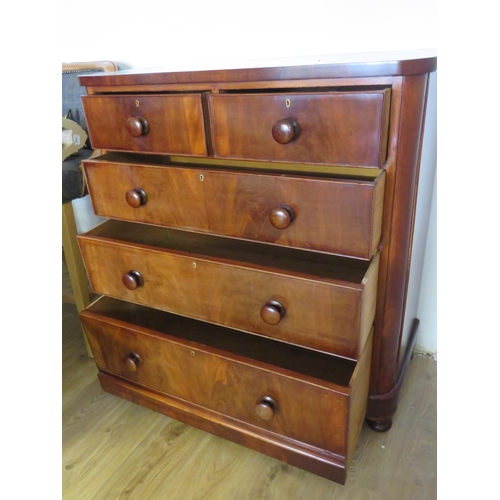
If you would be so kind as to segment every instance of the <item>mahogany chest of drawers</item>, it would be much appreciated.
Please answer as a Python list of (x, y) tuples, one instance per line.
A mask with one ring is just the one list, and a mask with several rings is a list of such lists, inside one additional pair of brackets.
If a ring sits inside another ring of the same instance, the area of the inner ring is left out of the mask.
[(407, 339), (402, 328), (410, 261), (421, 143), (429, 73), (435, 70), (435, 58), (372, 64), (348, 64), (171, 73), (120, 72), (80, 77), (88, 92), (83, 101), (92, 147), (104, 150), (102, 155), (83, 163), (94, 212), (109, 220), (78, 238), (93, 291), (103, 295), (80, 315), (95, 358), (104, 390), (343, 484), (365, 418), (375, 430), (387, 430), (397, 406), (397, 397), (416, 331)]

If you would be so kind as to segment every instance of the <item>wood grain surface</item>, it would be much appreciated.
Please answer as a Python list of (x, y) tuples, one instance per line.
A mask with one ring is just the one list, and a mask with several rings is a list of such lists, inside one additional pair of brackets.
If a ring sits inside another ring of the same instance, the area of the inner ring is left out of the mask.
[[(400, 364), (404, 356), (409, 330), (403, 337), (403, 324), (410, 270), (414, 219), (416, 209), (421, 147), (429, 75), (404, 77), (393, 86), (393, 103), (390, 139), (391, 144), (386, 179), (382, 236), (380, 248), (380, 269), (376, 310), (374, 353), (372, 368), (370, 396), (380, 396), (390, 392), (398, 380)], [(395, 391), (392, 398), (386, 400), (387, 410), (386, 416), (390, 417), (399, 394)], [(379, 404), (378, 415), (381, 413)]]
[(342, 486), (254, 451), (186, 425), (155, 412), (103, 392), (96, 377), (97, 369), (93, 361), (87, 357), (75, 306), (63, 303), (63, 372), (62, 495), (65, 500), (80, 500), (84, 498), (103, 500), (118, 498), (137, 500), (156, 500), (166, 498), (173, 500), (197, 499), (202, 500), (323, 500), (327, 499), (350, 500), (431, 500), (436, 498), (436, 362), (429, 358), (415, 355), (410, 365), (399, 405), (398, 416), (390, 432), (381, 434), (372, 431), (364, 424), (353, 458), (346, 485)]
[(390, 76), (420, 74), (435, 71), (437, 66), (437, 57), (432, 57), (415, 59), (382, 61), (366, 63), (362, 62), (278, 67), (254, 68), (175, 72), (159, 71), (155, 72), (137, 69), (111, 74), (80, 76), (80, 83), (85, 86), (113, 86), (115, 92), (120, 91), (128, 85), (143, 85), (152, 86), (166, 84), (204, 83), (207, 89), (211, 83), (239, 82), (265, 82), (269, 84), (273, 81), (277, 81), (286, 88), (293, 84), (290, 80), (350, 79), (355, 78), (374, 79), (381, 76)]
[[(207, 96), (210, 109), (212, 141), (215, 157), (258, 160), (285, 161), (380, 167), (385, 160), (387, 148), (387, 133), (390, 90), (366, 92), (293, 93), (261, 94), (214, 94)], [(281, 144), (272, 133), (283, 120), (296, 124), (296, 133), (286, 137)]]
[[(375, 308), (363, 305), (374, 301), (375, 287), (371, 284), (377, 279), (377, 272), (368, 270), (378, 266), (378, 256), (373, 259), (361, 283), (335, 280), (322, 274), (314, 274), (314, 266), (323, 273), (330, 271), (339, 272), (335, 265), (339, 258), (331, 260), (330, 265), (320, 269), (322, 260), (304, 251), (305, 256), (316, 262), (289, 260), (290, 266), (303, 272), (287, 270), (280, 265), (279, 248), (277, 259), (270, 252), (263, 255), (273, 262), (272, 266), (260, 266), (245, 260), (245, 253), (235, 252), (236, 259), (220, 258), (212, 247), (195, 243), (209, 240), (219, 242), (223, 252), (230, 245), (221, 239), (176, 231), (115, 221), (108, 221), (86, 235), (79, 235), (80, 245), (93, 290), (98, 293), (178, 314), (308, 347), (353, 359), (357, 359), (370, 330)], [(284, 306), (286, 313), (278, 324), (270, 325), (261, 318), (261, 310), (269, 300), (275, 300)], [(143, 285), (132, 290), (124, 286), (122, 278), (132, 271), (138, 271), (143, 279)], [(148, 235), (162, 240), (161, 245), (147, 246)], [(113, 239), (111, 229), (126, 240)], [(352, 269), (352, 263), (347, 260), (346, 274)], [(139, 239), (132, 238), (135, 230)], [(327, 261), (333, 257), (322, 256)]]
[[(169, 95), (85, 96), (82, 99), (91, 142), (94, 149), (104, 149), (124, 151), (135, 151), (192, 155), (193, 156), (206, 156), (207, 152), (201, 99), (200, 95)], [(147, 131), (137, 123), (137, 133), (130, 129), (127, 125), (131, 119), (137, 122), (138, 118), (147, 123)]]
[[(149, 316), (146, 308), (135, 309), (136, 322), (124, 323), (116, 319), (116, 301), (102, 297), (97, 308), (92, 307), (81, 315), (98, 366), (101, 370), (239, 420), (345, 457), (347, 453), (347, 433), (358, 434), (366, 406), (371, 345), (367, 345), (363, 356), (358, 363), (351, 378), (344, 380), (344, 386), (305, 374), (310, 356), (311, 364), (324, 363), (328, 368), (326, 372), (334, 373), (344, 368), (345, 360), (307, 352), (301, 357), (299, 350), (250, 336), (249, 341), (255, 347), (245, 346), (245, 335), (240, 334), (237, 342), (244, 345), (236, 353), (228, 349), (236, 343), (229, 331), (223, 332), (212, 327), (164, 314), (163, 325), (173, 322), (173, 326), (164, 326), (162, 330), (173, 331), (170, 335), (143, 328), (139, 319)], [(255, 360), (259, 352), (267, 350), (268, 360), (281, 357), (287, 359), (291, 369), (277, 369), (275, 365)], [(264, 398), (271, 398), (277, 403), (270, 418), (264, 419), (256, 412), (258, 404)], [(355, 401), (352, 409), (350, 391), (359, 392), (365, 395), (364, 401)], [(192, 329), (200, 331), (200, 343), (192, 341)], [(240, 355), (242, 349), (251, 351), (251, 357)], [(356, 421), (353, 430), (349, 428), (349, 419)], [(217, 348), (213, 348), (212, 336), (216, 337)], [(131, 364), (126, 362), (131, 359), (140, 360)], [(223, 341), (224, 334), (230, 339), (227, 343)], [(188, 339), (183, 337), (188, 331)]]
[[(435, 70), (436, 58), (423, 60), (384, 62), (372, 64), (323, 65), (297, 68), (269, 68), (182, 73), (123, 74), (83, 78), (89, 93), (110, 92), (85, 98), (101, 100), (109, 116), (119, 116), (128, 144), (123, 148), (124, 137), (119, 138), (117, 149), (122, 151), (219, 157), (226, 159), (308, 163), (323, 166), (335, 163), (386, 169), (385, 201), (371, 205), (374, 219), (383, 218), (383, 231), (373, 238), (377, 245), (381, 234), (380, 253), (360, 277), (359, 268), (340, 272), (354, 277), (342, 283), (332, 273), (333, 263), (317, 274), (307, 271), (308, 266), (322, 269), (320, 262), (303, 261), (297, 266), (292, 255), (283, 256), (284, 268), (274, 262), (266, 267), (262, 254), (247, 263), (235, 244), (211, 254), (215, 247), (206, 241), (194, 246), (200, 253), (184, 248), (185, 238), (175, 242), (174, 247), (148, 248), (148, 241), (138, 240), (109, 245), (102, 233), (80, 239), (87, 245), (91, 281), (100, 271), (111, 272), (102, 282), (115, 284), (117, 274), (126, 295), (111, 288), (106, 294), (155, 306), (170, 301), (175, 304), (174, 312), (269, 337), (278, 332), (277, 339), (358, 359), (370, 325), (376, 315), (370, 390), (371, 400), (390, 400), (383, 396), (395, 394), (387, 408), (394, 408), (399, 392), (393, 390), (401, 358), (408, 340), (401, 334), (409, 275), (422, 131), (429, 71)], [(187, 422), (195, 425), (200, 416), (196, 408), (164, 400), (157, 394), (101, 372), (100, 379), (107, 391), (161, 412), (167, 407), (176, 409), (167, 415), (177, 418), (184, 414)], [(159, 102), (173, 95), (153, 95), (159, 90), (166, 92), (177, 91), (177, 105), (184, 99), (199, 99), (192, 107), (194, 118), (183, 108), (169, 117), (181, 116), (174, 141), (154, 134), (170, 125)], [(297, 208), (283, 202), (270, 213), (269, 222), (284, 231), (294, 227)], [(138, 211), (148, 206), (147, 196), (143, 196), (141, 186), (130, 186), (126, 191), (130, 207)], [(366, 398), (362, 391), (353, 394), (353, 417), (360, 426)], [(216, 412), (209, 420), (214, 427), (222, 427), (221, 435), (231, 438), (232, 428)], [(136, 373), (143, 359), (133, 352), (125, 356), (129, 367)], [(120, 135), (106, 122), (101, 134), (108, 144)], [(415, 488), (399, 489), (397, 498), (411, 498)], [(354, 437), (347, 436), (349, 457), (356, 456)], [(344, 320), (346, 325), (355, 325), (355, 331), (332, 330)], [(358, 376), (368, 378), (367, 366), (358, 361)], [(242, 444), (258, 449), (248, 431)], [(262, 276), (287, 279), (273, 283), (259, 280)], [(335, 322), (327, 313), (334, 304), (341, 309), (335, 312)], [(249, 303), (240, 298), (249, 295), (248, 283), (254, 284)], [(145, 103), (142, 109), (152, 114), (131, 113)], [(358, 496), (370, 499), (373, 488)], [(275, 456), (283, 459), (286, 443)], [(270, 297), (257, 294), (272, 287)], [(132, 262), (142, 262), (146, 267), (138, 270)], [(292, 295), (303, 304), (293, 304), (288, 297)], [(329, 298), (326, 290), (338, 292), (344, 291)], [(379, 280), (377, 293), (373, 284), (378, 273)], [(329, 467), (343, 466), (330, 459)], [(193, 135), (190, 130), (190, 122), (197, 124)], [(174, 262), (165, 267), (165, 255)], [(256, 439), (263, 444), (265, 430)], [(280, 304), (276, 311), (268, 305)], [(245, 325), (236, 324), (244, 316)], [(328, 477), (324, 469), (315, 471)], [(112, 101), (120, 104), (106, 108)], [(300, 288), (305, 282), (313, 287)], [(332, 479), (344, 480), (344, 474)], [(375, 308), (375, 294), (379, 299)]]
[[(273, 175), (260, 172), (234, 172), (223, 170), (171, 167), (160, 164), (135, 164), (94, 160), (83, 163), (95, 214), (99, 216), (221, 235), (331, 253), (369, 260), (376, 251), (380, 238), (384, 184), (384, 173), (373, 181), (316, 178), (288, 175)], [(291, 208), (294, 216), (292, 223), (282, 229), (277, 229), (271, 218), (273, 211), (285, 205)], [(141, 204), (138, 188), (146, 193), (147, 201)], [(133, 196), (132, 203), (127, 198), (130, 190)]]

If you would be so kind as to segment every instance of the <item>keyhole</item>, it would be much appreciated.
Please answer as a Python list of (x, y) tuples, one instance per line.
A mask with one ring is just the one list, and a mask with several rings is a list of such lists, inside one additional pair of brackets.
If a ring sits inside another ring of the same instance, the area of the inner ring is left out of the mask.
[(291, 104), (291, 103), (290, 99), (286, 99), (285, 104), (286, 102), (286, 107), (289, 108)]

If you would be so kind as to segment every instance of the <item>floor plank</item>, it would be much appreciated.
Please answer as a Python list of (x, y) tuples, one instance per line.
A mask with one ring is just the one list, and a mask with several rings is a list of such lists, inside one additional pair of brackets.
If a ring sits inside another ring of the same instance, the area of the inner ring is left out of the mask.
[(415, 355), (404, 383), (401, 399), (392, 429), (386, 433), (376, 433), (364, 425), (346, 484), (342, 486), (176, 421), (103, 392), (97, 380), (95, 362), (87, 357), (75, 306), (63, 302), (63, 440), (62, 487), (64, 500), (110, 500), (119, 499), (142, 500), (338, 500), (428, 500), (436, 498), (436, 362), (427, 356)]

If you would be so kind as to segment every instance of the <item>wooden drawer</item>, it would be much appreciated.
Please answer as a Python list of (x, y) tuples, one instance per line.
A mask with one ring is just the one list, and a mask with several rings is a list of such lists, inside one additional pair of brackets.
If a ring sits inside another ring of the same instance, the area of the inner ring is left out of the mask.
[(80, 315), (94, 354), (97, 365), (100, 370), (187, 401), (237, 420), (345, 457), (350, 454), (349, 446), (354, 444), (360, 429), (366, 408), (371, 347), (370, 341), (358, 363), (242, 333), (107, 298), (101, 298)]
[(370, 91), (300, 93), (252, 94), (218, 94), (209, 96), (212, 139), (215, 157), (227, 158), (333, 164), (374, 167), (381, 167), (386, 158), (389, 114), (390, 90), (374, 90)]
[(201, 98), (200, 94), (186, 94), (182, 95), (103, 95), (83, 96), (82, 99), (92, 147), (119, 151), (146, 152), (199, 156), (206, 156), (207, 152)]
[(295, 174), (276, 174), (169, 166), (158, 158), (152, 162), (143, 157), (134, 164), (131, 159), (120, 159), (119, 155), (105, 155), (99, 159), (84, 162), (86, 177), (95, 213), (100, 216), (227, 236), (331, 253), (369, 260), (377, 249), (380, 240), (385, 172), (370, 180), (357, 180), (305, 177)]
[(374, 320), (378, 262), (378, 254), (369, 262), (266, 245), (110, 220), (84, 235), (78, 237), (90, 281), (95, 292), (182, 315), (265, 336), (354, 359), (358, 359)]

